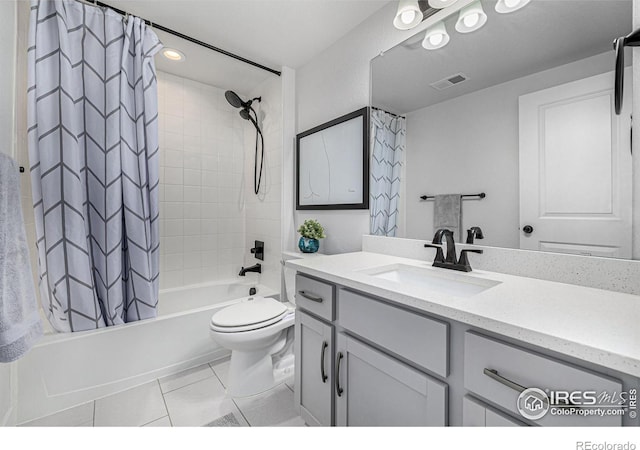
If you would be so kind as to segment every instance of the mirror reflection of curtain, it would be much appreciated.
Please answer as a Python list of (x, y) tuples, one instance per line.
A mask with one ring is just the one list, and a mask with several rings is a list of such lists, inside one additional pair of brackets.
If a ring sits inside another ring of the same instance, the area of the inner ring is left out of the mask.
[(373, 109), (371, 115), (371, 146), (372, 150), (370, 184), (370, 234), (395, 237), (398, 227), (400, 203), (401, 173), (404, 157), (406, 138), (406, 119), (381, 110)]

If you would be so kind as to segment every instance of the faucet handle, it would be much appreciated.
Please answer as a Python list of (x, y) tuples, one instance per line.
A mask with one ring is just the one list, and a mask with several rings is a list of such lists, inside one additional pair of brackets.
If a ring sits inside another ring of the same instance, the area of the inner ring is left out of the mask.
[(444, 263), (444, 256), (442, 248), (442, 245), (440, 245), (427, 243), (423, 245), (426, 248), (433, 248), (437, 249), (436, 254), (436, 256), (434, 260), (434, 263), (438, 262), (439, 263)]
[(458, 265), (461, 266), (463, 271), (468, 272), (472, 271), (467, 255), (467, 253), (473, 253), (482, 254), (484, 250), (480, 249), (464, 249), (460, 251), (460, 256), (458, 261)]

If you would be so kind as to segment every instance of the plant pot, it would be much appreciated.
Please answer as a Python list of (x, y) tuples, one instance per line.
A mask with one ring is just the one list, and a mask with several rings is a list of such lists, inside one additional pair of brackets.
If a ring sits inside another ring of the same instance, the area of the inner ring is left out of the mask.
[(319, 249), (319, 239), (313, 239), (302, 237), (300, 237), (298, 244), (299, 249), (304, 253), (316, 253)]

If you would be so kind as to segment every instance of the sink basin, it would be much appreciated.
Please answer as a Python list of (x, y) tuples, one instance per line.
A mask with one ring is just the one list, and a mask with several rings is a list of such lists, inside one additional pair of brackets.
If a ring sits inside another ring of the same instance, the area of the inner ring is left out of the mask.
[(474, 277), (474, 276), (453, 272), (449, 273), (439, 270), (424, 268), (401, 264), (392, 265), (363, 270), (360, 272), (382, 280), (387, 280), (407, 286), (411, 286), (423, 289), (430, 292), (465, 298), (473, 296), (493, 287), (501, 283), (500, 281)]

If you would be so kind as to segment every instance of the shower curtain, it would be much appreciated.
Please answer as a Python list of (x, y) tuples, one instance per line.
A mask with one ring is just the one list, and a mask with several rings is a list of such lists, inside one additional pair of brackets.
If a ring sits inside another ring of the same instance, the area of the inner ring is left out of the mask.
[(159, 173), (157, 84), (153, 56), (162, 46), (157, 37), (139, 18), (124, 18), (111, 10), (87, 5), (77, 1), (32, 1), (28, 57), (28, 131), (31, 177), (36, 225), (40, 294), (44, 312), (55, 329), (63, 332), (87, 330), (155, 317), (158, 298), (159, 252), (158, 195)]
[(382, 110), (373, 109), (371, 115), (371, 145), (372, 151), (370, 185), (370, 234), (394, 237), (397, 233), (400, 203), (401, 173), (404, 162), (404, 155), (406, 136), (406, 118), (393, 115)]

